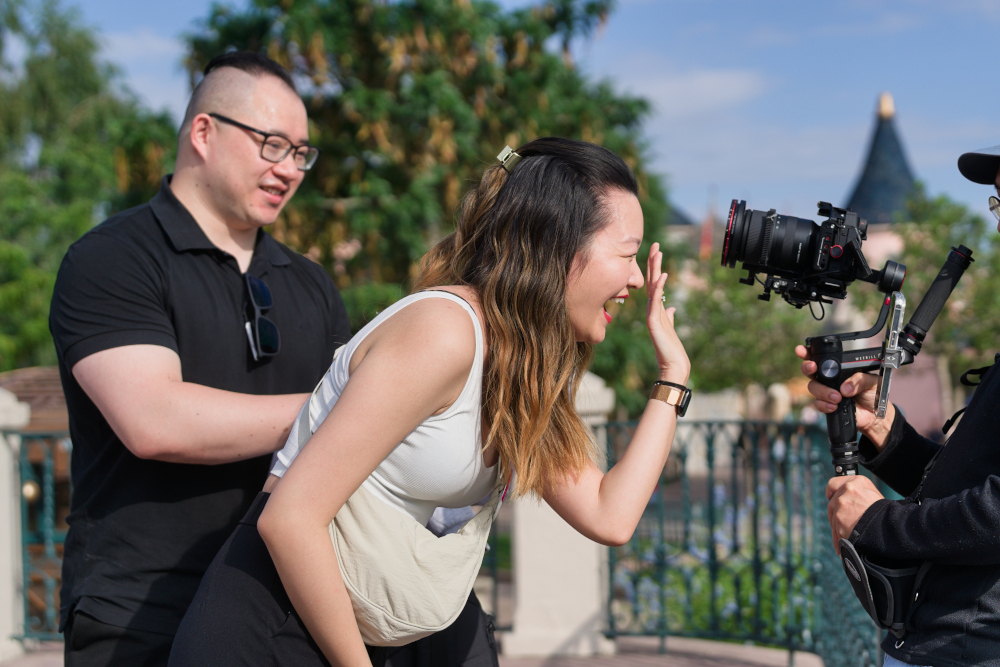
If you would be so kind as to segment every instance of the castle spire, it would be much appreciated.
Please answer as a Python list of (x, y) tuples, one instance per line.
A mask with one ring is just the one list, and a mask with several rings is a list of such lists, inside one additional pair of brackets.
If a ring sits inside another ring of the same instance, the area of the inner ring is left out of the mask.
[(870, 223), (890, 223), (896, 218), (896, 214), (904, 211), (906, 201), (914, 188), (915, 180), (894, 125), (895, 107), (891, 94), (884, 92), (879, 96), (876, 123), (864, 167), (849, 198), (847, 207), (855, 211)]

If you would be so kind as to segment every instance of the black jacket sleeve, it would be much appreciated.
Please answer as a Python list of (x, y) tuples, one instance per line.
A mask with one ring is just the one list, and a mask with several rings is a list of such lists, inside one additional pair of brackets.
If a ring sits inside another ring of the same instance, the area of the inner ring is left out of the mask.
[(920, 483), (926, 467), (940, 449), (940, 445), (920, 435), (904, 418), (899, 408), (881, 453), (867, 437), (862, 437), (859, 444), (859, 453), (861, 462), (864, 466), (898, 493), (905, 497), (910, 496)]
[[(882, 500), (876, 502), (863, 514), (851, 536), (851, 541), (859, 551), (867, 555), (899, 560), (927, 560), (942, 564), (963, 565), (985, 565), (1000, 564), (1000, 477), (990, 474), (982, 482), (954, 494), (936, 499), (922, 498), (918, 504), (914, 498), (904, 501)], [(861, 452), (864, 465), (902, 495), (911, 496), (918, 487), (928, 464), (942, 447), (918, 434), (898, 412), (883, 452), (878, 453), (870, 442), (862, 439)]]
[(941, 499), (925, 499), (920, 502), (881, 500), (872, 505), (860, 519), (850, 540), (861, 553), (894, 559), (927, 560), (943, 564), (960, 565), (1000, 565), (1000, 477), (990, 475), (984, 484)]

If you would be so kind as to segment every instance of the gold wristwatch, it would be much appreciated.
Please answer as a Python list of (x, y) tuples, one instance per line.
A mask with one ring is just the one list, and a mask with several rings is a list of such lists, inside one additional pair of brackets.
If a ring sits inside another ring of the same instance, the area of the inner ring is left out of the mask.
[(691, 390), (683, 385), (665, 381), (656, 381), (650, 395), (650, 399), (654, 399), (659, 400), (676, 407), (679, 417), (683, 417), (685, 414), (691, 399)]

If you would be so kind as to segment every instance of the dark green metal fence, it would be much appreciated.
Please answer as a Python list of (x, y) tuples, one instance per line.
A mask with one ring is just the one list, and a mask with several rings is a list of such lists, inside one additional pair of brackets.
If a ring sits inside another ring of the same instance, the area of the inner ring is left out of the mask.
[(5, 433), (10, 443), (17, 446), (18, 470), (20, 476), (22, 565), (23, 580), (24, 626), (23, 638), (42, 640), (62, 640), (58, 632), (62, 553), (66, 532), (65, 516), (68, 511), (70, 494), (68, 464), (71, 445), (67, 432), (43, 433)]
[[(608, 635), (659, 635), (663, 651), (667, 635), (747, 642), (788, 648), (791, 664), (796, 650), (819, 653), (827, 667), (860, 667), (880, 665), (880, 633), (855, 598), (833, 549), (826, 513), (825, 486), (832, 473), (826, 432), (818, 427), (791, 423), (719, 422), (685, 422), (680, 424), (661, 481), (631, 541), (625, 546), (610, 549)], [(637, 422), (621, 422), (599, 427), (598, 437), (606, 437), (610, 466), (624, 453)]]
[[(789, 423), (685, 422), (680, 425), (660, 483), (630, 543), (610, 550), (608, 635), (658, 635), (662, 648), (667, 635), (751, 642), (790, 649), (819, 653), (827, 667), (862, 667), (878, 665), (880, 634), (855, 599), (831, 544), (824, 491), (831, 470), (826, 432), (816, 427)], [(68, 470), (70, 443), (67, 432), (53, 433), (9, 433), (19, 444), (25, 637), (39, 640), (61, 639), (57, 632), (61, 559), (70, 492)], [(607, 440), (610, 465), (624, 452), (637, 423), (621, 422), (598, 427), (597, 437)], [(509, 539), (502, 545), (494, 535), (484, 568), (494, 578), (493, 609), (499, 606), (496, 596), (504, 569), (509, 576)]]

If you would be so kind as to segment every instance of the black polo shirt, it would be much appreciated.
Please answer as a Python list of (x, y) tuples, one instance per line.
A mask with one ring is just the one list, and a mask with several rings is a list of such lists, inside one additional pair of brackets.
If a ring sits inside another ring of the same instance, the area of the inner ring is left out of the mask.
[(340, 295), (323, 269), (259, 231), (249, 270), (270, 287), (275, 305), (266, 313), (281, 333), (281, 353), (254, 362), (245, 328), (247, 296), (243, 277), (234, 257), (214, 246), (169, 188), (169, 176), (151, 202), (113, 216), (74, 243), (63, 260), (55, 286), (50, 317), (68, 409), (71, 436), (73, 496), (64, 556), (61, 619), (63, 623), (74, 606), (106, 623), (173, 635), (206, 569), (263, 484), (269, 466), (269, 456), (223, 465), (178, 464), (139, 459), (127, 449), (71, 374), (74, 365), (88, 355), (119, 346), (150, 344), (168, 347), (179, 354), (184, 381), (235, 392), (263, 395), (310, 392), (328, 367), (335, 349), (350, 338), (350, 327)]

